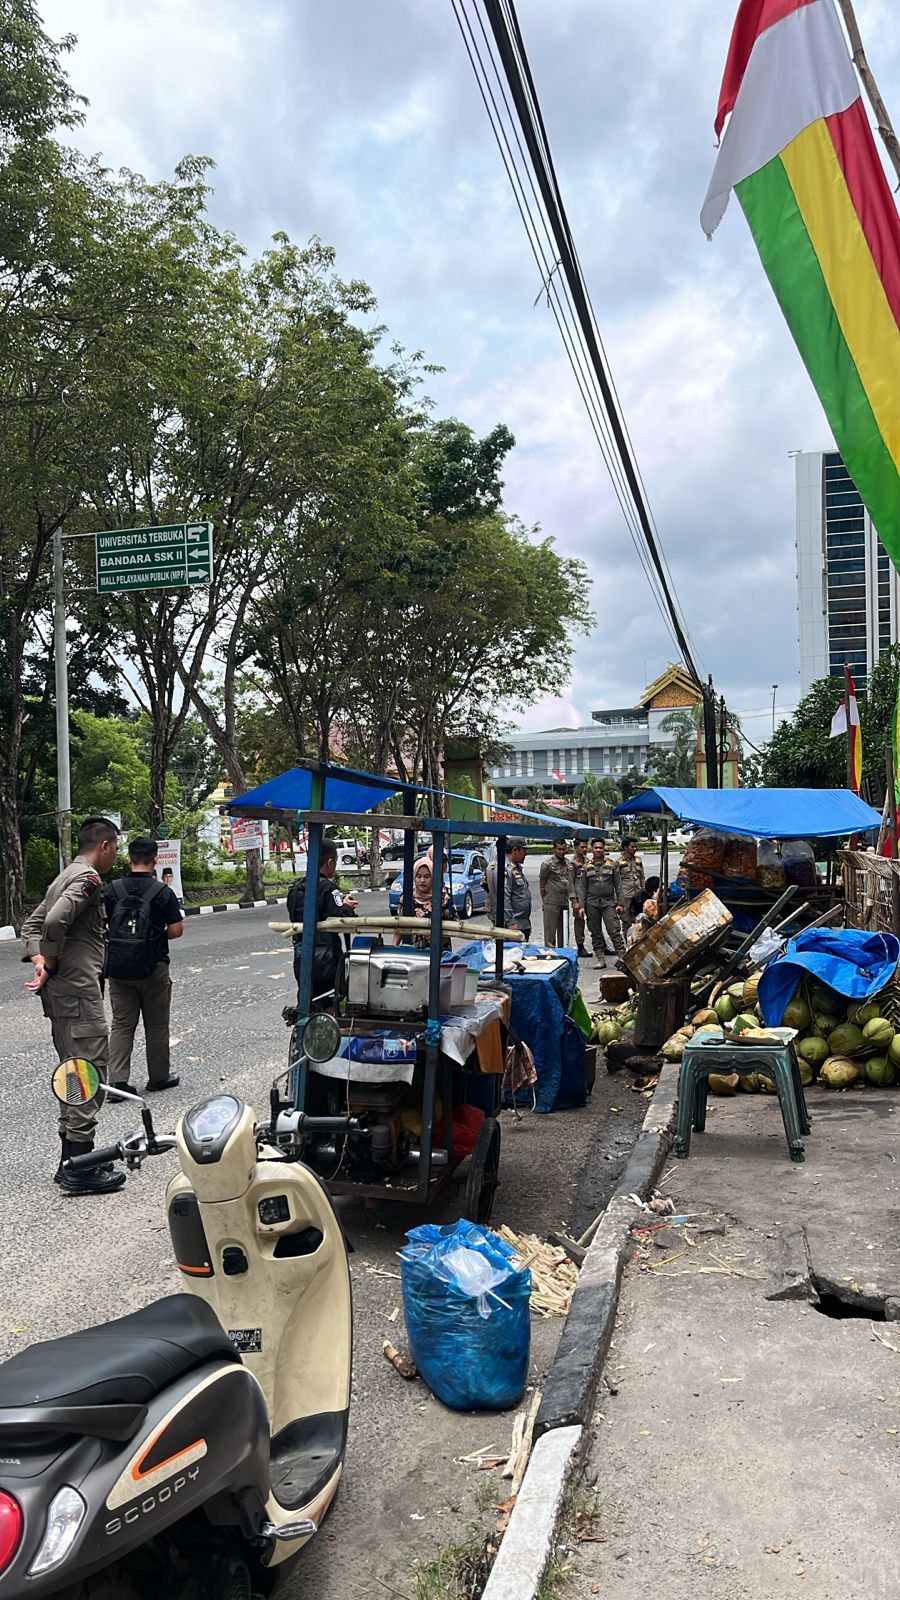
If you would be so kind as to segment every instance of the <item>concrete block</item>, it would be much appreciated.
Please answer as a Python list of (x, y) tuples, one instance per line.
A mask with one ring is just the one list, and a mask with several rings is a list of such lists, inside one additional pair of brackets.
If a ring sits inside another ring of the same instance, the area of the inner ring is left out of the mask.
[(553, 1553), (564, 1508), (566, 1491), (570, 1477), (578, 1466), (584, 1433), (580, 1425), (554, 1430), (540, 1439), (534, 1449), (501, 1546), (483, 1593), (483, 1600), (536, 1600)]

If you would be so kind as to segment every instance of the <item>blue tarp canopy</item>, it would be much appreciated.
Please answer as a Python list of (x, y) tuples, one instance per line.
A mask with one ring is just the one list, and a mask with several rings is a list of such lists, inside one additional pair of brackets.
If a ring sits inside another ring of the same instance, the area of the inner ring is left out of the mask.
[[(414, 789), (415, 793), (466, 801), (472, 805), (472, 797), (411, 784), (349, 768), (330, 766), (326, 769), (324, 811), (360, 813), (371, 810), (385, 800), (407, 789)], [(231, 815), (265, 818), (277, 813), (292, 816), (311, 807), (312, 771), (299, 765), (232, 799), (221, 809)], [(510, 803), (504, 799), (498, 802), (476, 802), (490, 812), (498, 810), (515, 815), (519, 822), (536, 822), (548, 838), (550, 828), (563, 833), (593, 835), (597, 830), (591, 825), (556, 817), (551, 813), (538, 813)], [(458, 819), (475, 834), (479, 828), (479, 818)], [(382, 825), (389, 829), (391, 822), (389, 813), (383, 817)]]
[(680, 820), (735, 834), (764, 838), (838, 837), (875, 830), (880, 826), (881, 814), (846, 789), (813, 789), (769, 788), (718, 790), (661, 787), (649, 789), (623, 802), (614, 809), (613, 816), (670, 813)]
[[(223, 808), (230, 814), (264, 816), (274, 811), (294, 814), (311, 807), (312, 772), (304, 767), (295, 767), (233, 799)], [(398, 793), (401, 785), (388, 779), (372, 780), (369, 775), (347, 768), (345, 777), (326, 776), (324, 810), (339, 812), (360, 812), (369, 810)]]

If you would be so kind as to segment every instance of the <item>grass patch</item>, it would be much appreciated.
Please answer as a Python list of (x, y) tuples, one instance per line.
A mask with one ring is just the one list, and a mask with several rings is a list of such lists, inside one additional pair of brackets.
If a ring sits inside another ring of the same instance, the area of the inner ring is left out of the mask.
[(554, 1557), (549, 1564), (538, 1593), (537, 1600), (558, 1600), (562, 1590), (568, 1586), (571, 1581), (570, 1568), (566, 1562)]
[(563, 1518), (565, 1531), (573, 1541), (580, 1540), (585, 1541), (591, 1539), (596, 1533), (599, 1509), (596, 1487), (583, 1481), (574, 1485), (569, 1492), (566, 1499)]
[(475, 1532), (463, 1543), (445, 1547), (422, 1566), (415, 1576), (414, 1600), (481, 1600), (497, 1548), (491, 1540)]

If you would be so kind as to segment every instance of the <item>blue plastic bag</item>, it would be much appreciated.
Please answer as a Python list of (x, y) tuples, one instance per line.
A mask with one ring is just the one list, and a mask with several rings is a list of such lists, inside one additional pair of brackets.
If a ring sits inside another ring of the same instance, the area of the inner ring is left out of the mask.
[(531, 1273), (514, 1267), (515, 1250), (479, 1225), (464, 1221), (448, 1227), (426, 1224), (410, 1231), (400, 1259), (405, 1320), (412, 1358), (433, 1393), (448, 1406), (456, 1410), (507, 1409), (520, 1401), (527, 1381), (531, 1332), (530, 1305)]

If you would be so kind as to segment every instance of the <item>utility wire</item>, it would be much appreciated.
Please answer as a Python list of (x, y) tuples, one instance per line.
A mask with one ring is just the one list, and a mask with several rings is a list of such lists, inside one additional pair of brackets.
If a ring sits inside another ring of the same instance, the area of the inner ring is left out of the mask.
[[(512, 191), (540, 276), (542, 289), (561, 335), (569, 362), (636, 552), (665, 625), (677, 651), (680, 647), (671, 623), (666, 603), (644, 548), (639, 525), (609, 431), (565, 281), (557, 275), (561, 264), (556, 257), (550, 232), (542, 210), (504, 86), (492, 54), (480, 15), (477, 11), (481, 32), (498, 86), (498, 90), (538, 214), (539, 228), (484, 62), (472, 24), (456, 0), (450, 0)], [(541, 230), (549, 248), (549, 256), (541, 241)]]
[[(485, 10), (541, 197), (542, 225), (552, 238), (556, 260), (547, 271), (545, 255), (521, 177), (514, 181), (515, 159), (504, 129), (471, 24), (465, 12), (465, 0), (451, 2), (538, 267), (592, 426), (652, 590), (684, 662), (698, 686), (704, 689), (653, 520), (645, 489), (603, 347), (562, 198), (527, 54), (512, 0), (484, 0)], [(566, 305), (577, 323), (581, 348), (572, 345), (573, 332)], [(561, 301), (557, 289), (561, 274), (565, 287), (565, 301)], [(503, 100), (511, 123), (513, 114), (504, 93)], [(524, 159), (518, 133), (515, 138)]]
[[(491, 50), (479, 7), (475, 11), (506, 118), (504, 123), (470, 19), (457, 9), (457, 0), (451, 0), (511, 187), (541, 278), (547, 301), (556, 321), (578, 387), (639, 560), (673, 643), (679, 648), (665, 600), (643, 545), (640, 526), (629, 496), (628, 487), (608, 425), (565, 279), (557, 277), (561, 266), (500, 72)], [(538, 218), (524, 189), (523, 170)], [(510, 142), (507, 123), (518, 152), (519, 164)]]

